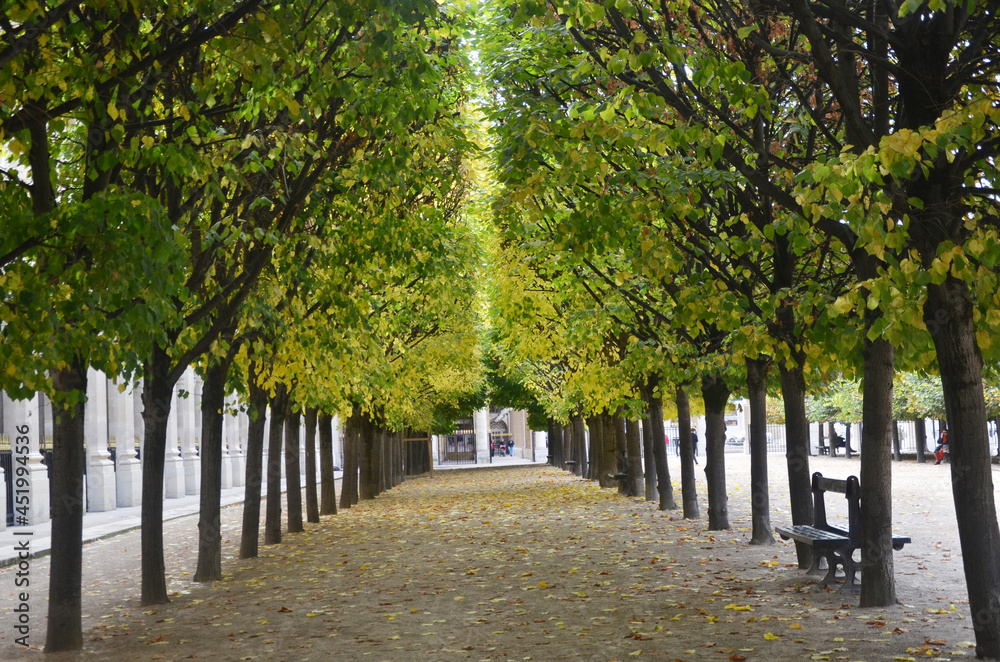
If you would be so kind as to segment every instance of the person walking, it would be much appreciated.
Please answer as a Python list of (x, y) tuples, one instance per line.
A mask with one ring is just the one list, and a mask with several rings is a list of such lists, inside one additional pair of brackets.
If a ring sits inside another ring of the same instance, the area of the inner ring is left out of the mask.
[(693, 426), (691, 429), (691, 438), (692, 450), (695, 464), (698, 464), (698, 436), (695, 428)]

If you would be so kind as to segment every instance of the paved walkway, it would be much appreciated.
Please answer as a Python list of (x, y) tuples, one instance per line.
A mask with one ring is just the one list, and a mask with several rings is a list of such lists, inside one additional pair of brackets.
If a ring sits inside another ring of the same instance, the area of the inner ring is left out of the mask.
[[(21, 527), (9, 527), (4, 531), (0, 531), (0, 568), (17, 563), (19, 546), (28, 540), (31, 553), (35, 558), (49, 555), (51, 548), (51, 521), (37, 526)], [(141, 527), (141, 505), (108, 511), (84, 514), (83, 539), (85, 544)], [(164, 521), (199, 514), (199, 494), (163, 500)], [(514, 457), (494, 457), (492, 465), (461, 464), (436, 466), (434, 470), (481, 469), (496, 466), (529, 465), (532, 461)], [(222, 490), (221, 499), (222, 507), (243, 503), (245, 488), (241, 486)], [(343, 471), (335, 471), (336, 481), (341, 482)], [(266, 497), (266, 485), (264, 491)]]
[[(707, 531), (704, 520), (682, 520), (677, 512), (659, 512), (651, 501), (624, 498), (565, 472), (542, 466), (515, 466), (505, 470), (435, 471), (435, 477), (415, 479), (267, 546), (253, 559), (237, 559), (242, 508), (236, 506), (222, 510), (224, 581), (201, 584), (190, 580), (196, 564), (197, 533), (192, 517), (164, 523), (166, 573), (170, 604), (139, 607), (139, 533), (134, 531), (85, 546), (83, 568), (84, 652), (63, 655), (40, 652), (46, 626), (47, 558), (31, 564), (30, 601), (19, 595), (14, 568), (0, 569), (0, 660), (78, 661), (84, 658), (146, 660), (356, 660), (596, 660), (664, 659), (781, 662), (815, 659), (881, 660), (971, 656), (972, 635), (947, 471), (933, 465), (893, 464), (894, 524), (914, 542), (894, 555), (899, 605), (875, 610), (857, 609), (857, 597), (816, 582), (796, 567), (793, 545), (749, 546), (749, 460), (736, 453), (726, 458), (731, 530)], [(775, 523), (787, 522), (788, 495), (779, 461), (772, 468), (772, 516)], [(30, 602), (30, 650), (15, 645), (12, 607)], [(858, 460), (814, 458), (809, 467), (837, 477), (858, 473)], [(705, 480), (698, 471), (699, 505), (704, 508)], [(832, 515), (843, 515), (844, 507), (831, 502)]]

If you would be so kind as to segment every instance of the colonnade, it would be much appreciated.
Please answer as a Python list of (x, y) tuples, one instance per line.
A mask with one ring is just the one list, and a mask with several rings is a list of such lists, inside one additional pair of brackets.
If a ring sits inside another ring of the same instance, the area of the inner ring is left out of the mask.
[[(142, 414), (141, 387), (111, 378), (92, 368), (88, 373), (87, 400), (85, 407), (85, 503), (88, 512), (102, 512), (141, 505), (142, 483), (142, 443), (144, 428)], [(0, 437), (4, 442), (2, 449), (23, 448), (27, 436), (27, 453), (14, 454), (10, 477), (0, 465), (0, 487), (14, 478), (22, 478), (12, 496), (16, 506), (18, 496), (27, 496), (28, 509), (25, 516), (15, 516), (15, 526), (32, 526), (49, 521), (50, 492), (48, 468), (43, 462), (43, 451), (52, 447), (52, 407), (47, 397), (39, 392), (29, 399), (13, 400), (0, 391)], [(201, 380), (190, 367), (175, 386), (167, 426), (167, 444), (164, 473), (164, 497), (171, 500), (200, 492)], [(244, 486), (246, 464), (245, 445), (249, 423), (247, 413), (237, 410), (239, 404), (234, 395), (226, 398), (223, 428), (222, 489)], [(0, 530), (6, 529), (7, 490), (0, 489)], [(305, 466), (305, 428), (300, 426), (300, 468)], [(335, 430), (335, 445), (339, 446), (339, 436)], [(26, 466), (27, 472), (17, 470), (18, 466)], [(267, 451), (265, 442), (264, 461), (266, 467)]]

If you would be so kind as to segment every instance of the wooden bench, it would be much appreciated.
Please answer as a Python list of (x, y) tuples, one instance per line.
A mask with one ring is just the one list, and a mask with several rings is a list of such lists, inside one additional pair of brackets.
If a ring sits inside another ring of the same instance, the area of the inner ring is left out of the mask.
[[(825, 561), (826, 573), (822, 581), (830, 585), (837, 580), (838, 569), (843, 573), (844, 583), (840, 590), (857, 591), (860, 587), (860, 560), (854, 560), (854, 552), (861, 549), (861, 507), (859, 478), (850, 475), (846, 480), (826, 478), (817, 472), (812, 475), (812, 492), (814, 504), (814, 525), (795, 525), (784, 527), (775, 527), (775, 531), (785, 540), (791, 539), (809, 545), (814, 549), (812, 565), (807, 572), (814, 575), (823, 572), (821, 562)], [(844, 494), (848, 505), (848, 528), (833, 526), (827, 522), (824, 493), (831, 492)], [(908, 536), (892, 536), (892, 548), (897, 551), (912, 540)]]

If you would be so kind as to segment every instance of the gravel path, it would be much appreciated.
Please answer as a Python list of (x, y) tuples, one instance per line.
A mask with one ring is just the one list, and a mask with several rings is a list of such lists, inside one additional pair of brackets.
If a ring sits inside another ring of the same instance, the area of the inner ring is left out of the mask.
[[(85, 651), (79, 654), (43, 656), (37, 648), (22, 649), (14, 644), (15, 567), (0, 571), (0, 659), (241, 660), (555, 660), (580, 658), (598, 660), (893, 660), (935, 655), (944, 660), (974, 653), (947, 466), (894, 464), (894, 528), (915, 540), (895, 556), (899, 606), (876, 610), (858, 610), (856, 597), (817, 584), (796, 568), (792, 545), (749, 546), (749, 460), (741, 454), (726, 455), (732, 530), (706, 532), (704, 519), (692, 522), (545, 466), (439, 472), (433, 477), (412, 480), (370, 502), (325, 519), (247, 562), (236, 560), (241, 507), (223, 510), (225, 580), (211, 585), (193, 584), (197, 518), (178, 519), (164, 525), (171, 605), (139, 608), (139, 532), (129, 532), (85, 548), (84, 589)], [(31, 561), (31, 645), (43, 644), (48, 560)], [(772, 523), (788, 522), (783, 457), (771, 455)], [(858, 459), (813, 458), (811, 469), (836, 477), (859, 473)]]

